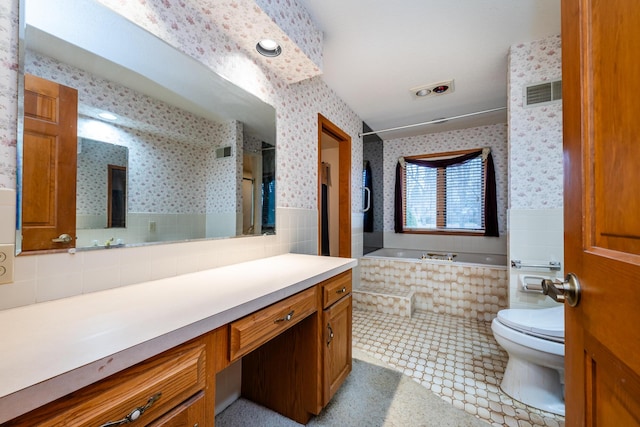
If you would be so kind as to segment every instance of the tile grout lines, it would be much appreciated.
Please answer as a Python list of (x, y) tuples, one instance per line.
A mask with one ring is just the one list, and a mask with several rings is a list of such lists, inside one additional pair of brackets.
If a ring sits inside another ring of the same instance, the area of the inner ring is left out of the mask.
[(564, 418), (522, 404), (502, 392), (499, 387), (507, 361), (507, 355), (495, 341), (489, 322), (466, 319), (460, 317), (416, 311), (411, 318), (370, 311), (353, 310), (353, 345), (408, 376), (454, 406), (467, 412), (495, 426), (521, 427), (542, 426), (556, 427), (564, 425)]

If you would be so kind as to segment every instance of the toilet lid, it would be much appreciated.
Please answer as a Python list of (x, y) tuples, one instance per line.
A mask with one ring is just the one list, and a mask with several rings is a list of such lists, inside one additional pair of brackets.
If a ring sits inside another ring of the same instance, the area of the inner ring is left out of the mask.
[(556, 306), (558, 307), (539, 309), (510, 309), (500, 310), (497, 316), (499, 321), (503, 324), (509, 327), (531, 335), (560, 342), (564, 342), (564, 306)]

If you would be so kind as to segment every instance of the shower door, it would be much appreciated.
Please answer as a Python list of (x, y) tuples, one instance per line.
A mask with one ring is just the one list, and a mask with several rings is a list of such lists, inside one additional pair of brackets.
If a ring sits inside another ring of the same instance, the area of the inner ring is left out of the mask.
[[(363, 254), (367, 254), (383, 247), (383, 140), (376, 135), (368, 135), (363, 137), (363, 212)], [(372, 130), (363, 122), (363, 132), (369, 132)]]

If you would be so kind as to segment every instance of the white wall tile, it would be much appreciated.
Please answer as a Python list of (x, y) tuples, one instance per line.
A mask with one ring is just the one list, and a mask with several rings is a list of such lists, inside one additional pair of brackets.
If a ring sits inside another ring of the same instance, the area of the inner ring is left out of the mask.
[[(545, 264), (551, 261), (558, 261), (564, 264), (564, 247), (562, 227), (563, 209), (540, 209), (536, 210), (522, 209), (510, 209), (509, 213), (510, 223), (520, 224), (520, 228), (509, 232), (509, 259), (514, 260), (520, 260), (525, 264)], [(523, 292), (518, 279), (520, 274), (529, 273), (544, 276), (548, 278), (563, 277), (563, 270), (556, 272), (548, 269), (526, 268), (518, 269), (510, 268), (510, 307), (529, 308), (553, 306), (555, 302), (548, 297), (541, 294), (531, 294)]]
[(68, 273), (63, 273), (51, 275), (39, 275), (36, 281), (36, 301), (41, 302), (69, 297), (81, 294), (83, 290), (83, 275), (82, 270), (78, 269)]
[(36, 303), (36, 279), (26, 280), (15, 281), (12, 283), (0, 285), (0, 310), (32, 304)]

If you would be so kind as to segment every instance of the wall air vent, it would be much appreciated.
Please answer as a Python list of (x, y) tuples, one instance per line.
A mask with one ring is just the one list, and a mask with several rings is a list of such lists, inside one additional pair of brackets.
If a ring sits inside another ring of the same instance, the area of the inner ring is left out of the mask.
[(541, 83), (532, 84), (525, 87), (524, 95), (525, 101), (525, 107), (537, 106), (554, 102), (561, 101), (562, 97), (562, 79), (558, 79), (553, 81)]
[(215, 154), (216, 152), (216, 157), (217, 159), (220, 158), (230, 157), (231, 155), (231, 147), (229, 146), (225, 147), (221, 147), (216, 149)]

